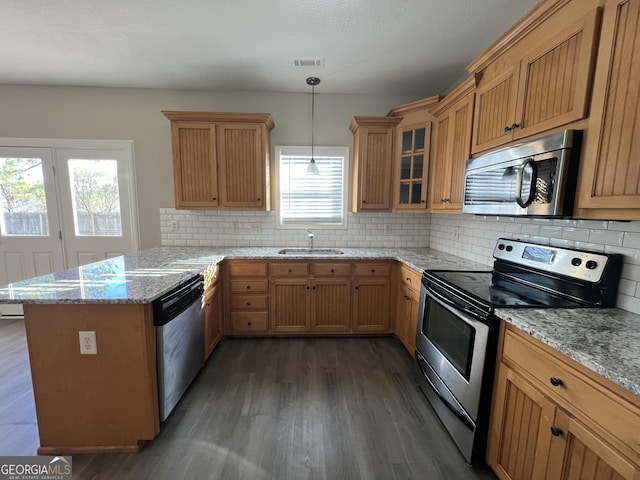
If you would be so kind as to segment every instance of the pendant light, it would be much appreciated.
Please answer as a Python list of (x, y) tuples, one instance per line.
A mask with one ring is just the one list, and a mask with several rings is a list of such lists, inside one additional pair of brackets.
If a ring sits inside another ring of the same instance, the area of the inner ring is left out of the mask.
[(311, 159), (307, 167), (306, 174), (318, 176), (319, 174), (319, 170), (314, 158), (314, 128), (315, 106), (315, 86), (320, 83), (320, 79), (316, 77), (308, 77), (305, 82), (312, 87), (312, 97), (311, 120)]

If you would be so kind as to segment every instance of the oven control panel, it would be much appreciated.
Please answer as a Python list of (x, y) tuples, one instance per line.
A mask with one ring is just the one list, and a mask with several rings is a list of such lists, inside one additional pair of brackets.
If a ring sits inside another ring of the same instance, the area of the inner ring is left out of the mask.
[(530, 243), (511, 239), (499, 239), (494, 250), (494, 258), (510, 262), (519, 265), (531, 267), (540, 270), (575, 278), (581, 280), (596, 283), (600, 282), (605, 271), (609, 257), (605, 254)]

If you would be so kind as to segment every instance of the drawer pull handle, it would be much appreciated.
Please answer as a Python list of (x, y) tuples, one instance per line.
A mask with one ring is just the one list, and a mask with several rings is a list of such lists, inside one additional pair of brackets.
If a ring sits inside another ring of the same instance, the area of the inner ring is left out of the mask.
[(251, 306), (251, 302), (246, 302), (246, 304), (247, 306)]
[(292, 269), (288, 269), (288, 273), (291, 273), (292, 271)]
[(554, 426), (553, 426), (550, 428), (552, 435), (557, 437), (562, 435), (564, 433), (562, 429), (558, 427)]
[(247, 321), (247, 325), (250, 326), (253, 324), (249, 321), (248, 323)]
[(563, 381), (561, 379), (553, 377), (550, 378), (550, 383), (555, 387), (557, 387), (563, 385)]
[(251, 287), (252, 286), (248, 285), (247, 284), (246, 289), (250, 289)]
[(375, 269), (371, 269), (371, 272), (374, 273), (375, 273)]
[(331, 273), (334, 273), (336, 271), (333, 269), (331, 269)]

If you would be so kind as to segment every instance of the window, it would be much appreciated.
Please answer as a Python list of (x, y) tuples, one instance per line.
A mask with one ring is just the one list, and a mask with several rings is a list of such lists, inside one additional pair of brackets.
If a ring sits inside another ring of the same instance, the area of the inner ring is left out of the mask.
[(306, 170), (311, 158), (311, 147), (276, 147), (275, 151), (279, 176), (279, 226), (306, 226), (341, 227), (345, 225), (345, 201), (347, 161), (349, 153), (348, 147), (314, 147), (314, 158), (319, 170), (319, 176), (307, 175)]

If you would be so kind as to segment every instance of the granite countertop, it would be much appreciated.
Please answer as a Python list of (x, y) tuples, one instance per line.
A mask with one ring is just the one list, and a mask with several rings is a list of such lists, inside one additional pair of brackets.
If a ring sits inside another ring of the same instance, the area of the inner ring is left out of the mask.
[(497, 316), (565, 355), (622, 387), (636, 395), (640, 395), (640, 316), (620, 309), (496, 309)]
[[(417, 270), (464, 270), (489, 271), (490, 267), (433, 249), (341, 248), (343, 255), (311, 256), (303, 254), (287, 255), (278, 254), (279, 247), (252, 248), (158, 247), (51, 274), (38, 277), (0, 287), (0, 303), (39, 304), (80, 304), (149, 303), (186, 280), (225, 259), (289, 260), (398, 260)], [(606, 309), (497, 309), (498, 316), (550, 346), (633, 393), (640, 396), (640, 316), (614, 308)]]
[(232, 248), (158, 247), (98, 262), (64, 271), (41, 276), (0, 287), (0, 303), (29, 304), (62, 304), (149, 303), (186, 280), (225, 259), (292, 260), (372, 260), (391, 259), (398, 260), (420, 271), (426, 269), (471, 270), (491, 270), (487, 266), (471, 262), (465, 259), (431, 249), (396, 249), (382, 248), (378, 249), (340, 248), (343, 254), (310, 256), (303, 253), (290, 255), (277, 254), (280, 248)]

